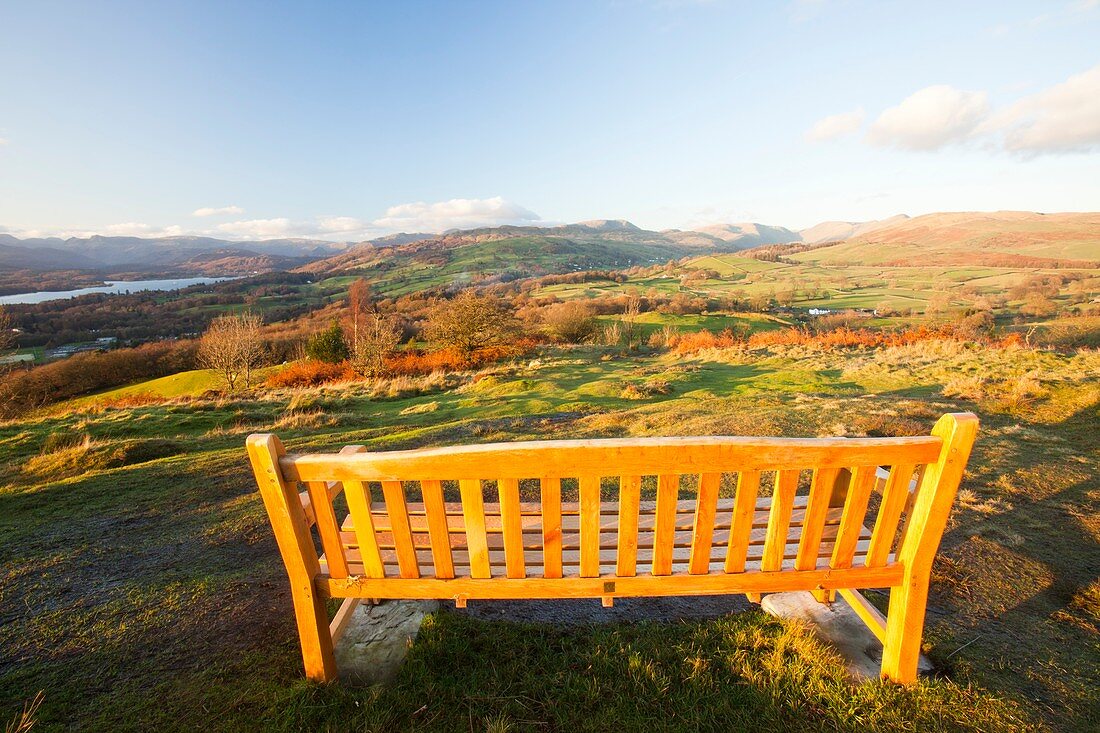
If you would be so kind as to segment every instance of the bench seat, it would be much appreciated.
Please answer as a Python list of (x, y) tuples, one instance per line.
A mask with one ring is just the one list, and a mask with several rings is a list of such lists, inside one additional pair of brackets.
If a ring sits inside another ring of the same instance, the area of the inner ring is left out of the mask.
[[(543, 532), (541, 506), (533, 502), (520, 502), (525, 567), (528, 575), (543, 575)], [(562, 502), (562, 563), (564, 577), (579, 575), (580, 559), (580, 502)], [(678, 501), (675, 525), (672, 573), (687, 573), (694, 533), (696, 501)], [(600, 575), (612, 575), (616, 572), (619, 520), (618, 502), (600, 502)], [(401, 577), (390, 519), (384, 503), (374, 502), (371, 507), (375, 531), (387, 577)], [(446, 508), (454, 570), (460, 575), (468, 575), (470, 564), (461, 503), (447, 501)], [(710, 572), (723, 572), (735, 499), (718, 499), (711, 550)], [(657, 505), (656, 501), (641, 501), (639, 505), (637, 567), (639, 573), (646, 572), (652, 563)], [(506, 563), (500, 504), (486, 502), (484, 508), (490, 563), (494, 575), (504, 575)], [(757, 499), (746, 562), (746, 571), (760, 570), (772, 501), (771, 497)], [(409, 502), (407, 507), (418, 563), (427, 573), (433, 569), (433, 558), (424, 503)], [(793, 569), (806, 513), (807, 496), (797, 496), (794, 500), (783, 563), (783, 569)], [(833, 507), (827, 512), (818, 553), (818, 567), (827, 567), (833, 550), (844, 507)], [(342, 524), (341, 538), (351, 575), (363, 575), (364, 569), (350, 514)], [(863, 565), (872, 530), (862, 525), (853, 561), (854, 566)], [(327, 557), (321, 555), (322, 572), (328, 573)]]

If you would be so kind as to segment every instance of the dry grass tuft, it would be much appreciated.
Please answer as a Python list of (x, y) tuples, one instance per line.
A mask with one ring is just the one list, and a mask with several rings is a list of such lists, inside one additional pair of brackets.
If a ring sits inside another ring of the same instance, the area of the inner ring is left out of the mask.
[(41, 453), (26, 460), (22, 467), (23, 475), (37, 479), (56, 480), (83, 475), (91, 471), (102, 470), (140, 463), (177, 454), (182, 451), (182, 446), (175, 441), (160, 439), (139, 439), (117, 442), (97, 440), (86, 434), (71, 440), (55, 434), (48, 438)]
[(38, 711), (44, 700), (44, 691), (39, 691), (31, 700), (24, 704), (22, 711), (15, 716), (12, 720), (5, 724), (5, 733), (28, 733), (35, 725)]

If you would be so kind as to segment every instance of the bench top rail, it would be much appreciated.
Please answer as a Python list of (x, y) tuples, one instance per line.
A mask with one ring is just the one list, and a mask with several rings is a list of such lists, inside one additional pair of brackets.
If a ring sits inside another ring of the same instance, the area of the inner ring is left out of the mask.
[(366, 452), (347, 455), (327, 454), (288, 454), (278, 461), (287, 481), (349, 481), (500, 479), (557, 477), (683, 474), (793, 469), (891, 465), (901, 462), (924, 464), (937, 460), (942, 442), (938, 436), (890, 438), (823, 438), (683, 437), (542, 441), (482, 444), (401, 451)]

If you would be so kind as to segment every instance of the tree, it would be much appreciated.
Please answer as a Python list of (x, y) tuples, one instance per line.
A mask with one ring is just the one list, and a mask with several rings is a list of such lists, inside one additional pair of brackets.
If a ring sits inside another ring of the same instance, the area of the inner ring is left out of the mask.
[(1041, 290), (1034, 290), (1028, 293), (1021, 308), (1021, 313), (1032, 316), (1041, 317), (1053, 315), (1057, 310), (1057, 306), (1053, 300)]
[(621, 321), (622, 337), (625, 342), (628, 349), (633, 349), (637, 338), (637, 321), (641, 311), (641, 299), (636, 295), (630, 295), (624, 308)]
[(595, 332), (596, 322), (592, 309), (586, 304), (580, 301), (568, 301), (553, 304), (543, 310), (542, 317), (543, 323), (554, 337), (568, 343), (579, 343), (590, 337)]
[(369, 283), (364, 278), (360, 278), (351, 283), (348, 292), (348, 303), (352, 332), (351, 341), (353, 345), (358, 342), (360, 324), (368, 314), (374, 311), (373, 297)]
[(951, 304), (951, 297), (947, 292), (941, 291), (937, 291), (930, 297), (926, 306), (925, 312), (929, 315), (945, 313), (949, 311)]
[(15, 334), (10, 316), (5, 309), (0, 308), (0, 351), (12, 348), (15, 344), (16, 339)]
[(763, 292), (763, 291), (751, 296), (750, 301), (750, 306), (754, 311), (763, 312), (769, 308), (773, 299), (773, 294), (771, 291)]
[(519, 325), (513, 312), (502, 300), (490, 295), (479, 295), (472, 290), (465, 290), (451, 300), (439, 303), (431, 312), (425, 331), (428, 338), (441, 345), (454, 348), (465, 354), (485, 347), (505, 344), (519, 332)]
[(260, 331), (262, 320), (259, 315), (244, 313), (237, 315), (225, 315), (214, 319), (200, 340), (198, 360), (203, 367), (219, 373), (230, 392), (234, 391), (242, 377), (246, 388), (250, 386), (252, 371), (261, 365), (264, 353), (264, 345)]
[(383, 371), (385, 357), (392, 353), (400, 342), (401, 330), (393, 319), (374, 311), (360, 317), (361, 323), (357, 326), (351, 347), (353, 368), (359, 373), (366, 376), (379, 376)]
[(322, 362), (337, 363), (347, 360), (350, 354), (343, 330), (339, 323), (334, 321), (329, 328), (314, 335), (310, 338), (305, 347), (306, 355), (311, 358)]

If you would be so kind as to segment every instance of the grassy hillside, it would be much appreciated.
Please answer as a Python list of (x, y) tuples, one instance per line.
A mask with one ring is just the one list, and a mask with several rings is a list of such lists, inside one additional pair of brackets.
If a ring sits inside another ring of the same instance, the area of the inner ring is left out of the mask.
[(1028, 212), (992, 212), (988, 213), (943, 213), (921, 216), (895, 223), (839, 244), (793, 255), (792, 259), (802, 262), (824, 264), (928, 266), (965, 264), (1026, 267), (1043, 266), (1041, 260), (1078, 260), (1083, 267), (1100, 262), (1100, 214), (1040, 214)]
[[(0, 424), (0, 620), (0, 711), (7, 720), (39, 690), (45, 692), (37, 730), (85, 729), (146, 730), (366, 729), (371, 730), (594, 730), (611, 720), (652, 729), (967, 730), (1091, 729), (1098, 725), (1094, 682), (1100, 675), (1100, 590), (1095, 581), (1100, 533), (1096, 464), (1100, 456), (1100, 364), (1095, 353), (982, 348), (949, 340), (885, 349), (741, 348), (695, 356), (630, 355), (593, 348), (553, 351), (474, 375), (257, 395), (253, 398), (172, 400), (160, 405), (78, 411)], [(285, 573), (244, 460), (243, 438), (253, 431), (275, 431), (293, 449), (334, 449), (351, 442), (379, 449), (528, 438), (687, 434), (817, 435), (910, 434), (927, 431), (941, 412), (975, 409), (983, 428), (934, 572), (925, 648), (942, 673), (911, 690), (878, 684), (852, 688), (833, 658), (798, 629), (755, 613), (689, 623), (594, 626), (489, 623), (446, 609), (430, 620), (395, 683), (380, 691), (317, 686), (302, 681)]]
[[(546, 230), (504, 227), (499, 229), (461, 232), (393, 247), (361, 246), (343, 254), (303, 266), (299, 271), (325, 276), (354, 272), (375, 280), (380, 293), (399, 294), (437, 285), (461, 285), (479, 277), (490, 276), (506, 278), (592, 269), (618, 268), (663, 262), (703, 251), (739, 250), (739, 245), (703, 235), (701, 241), (685, 239), (678, 233), (669, 235), (641, 230), (601, 232), (572, 227)], [(513, 228), (522, 233), (510, 235)]]

